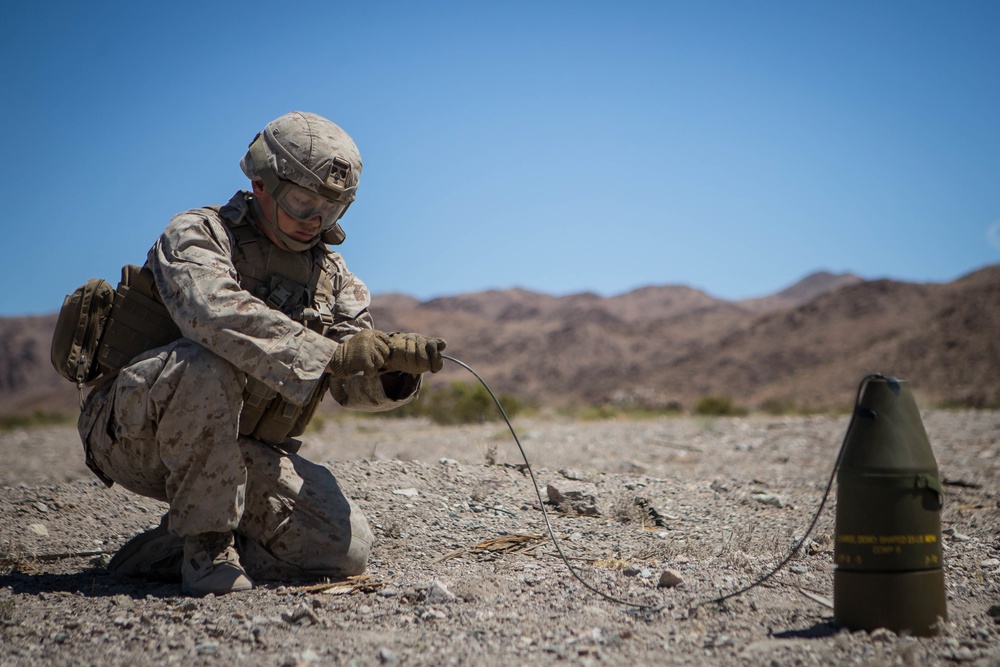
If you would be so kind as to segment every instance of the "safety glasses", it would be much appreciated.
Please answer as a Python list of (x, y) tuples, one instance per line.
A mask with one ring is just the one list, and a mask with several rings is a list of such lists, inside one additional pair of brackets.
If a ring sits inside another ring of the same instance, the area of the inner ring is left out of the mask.
[(317, 194), (290, 181), (282, 180), (274, 195), (277, 202), (286, 213), (299, 220), (310, 220), (319, 216), (322, 220), (322, 227), (325, 231), (334, 225), (351, 202), (343, 202), (333, 201)]

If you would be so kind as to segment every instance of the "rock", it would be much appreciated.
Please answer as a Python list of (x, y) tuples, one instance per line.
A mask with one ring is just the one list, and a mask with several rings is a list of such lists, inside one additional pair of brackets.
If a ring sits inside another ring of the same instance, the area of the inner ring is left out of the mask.
[(599, 516), (600, 513), (596, 505), (596, 497), (577, 490), (563, 492), (551, 485), (547, 485), (546, 490), (548, 495), (549, 501), (558, 507), (560, 511), (570, 514), (574, 513), (587, 516)]
[(414, 488), (407, 488), (403, 489), (397, 489), (392, 491), (393, 494), (402, 496), (407, 497), (415, 497), (419, 495), (419, 492)]
[(751, 494), (752, 499), (763, 504), (770, 505), (779, 508), (785, 507), (785, 503), (779, 495), (773, 493), (757, 491)]
[(877, 628), (871, 631), (870, 636), (872, 642), (887, 643), (894, 642), (897, 638), (894, 632), (885, 628)]
[(449, 458), (441, 458), (439, 461), (440, 464), (445, 466), (454, 465), (458, 465), (459, 463), (457, 460)]
[(377, 658), (381, 664), (392, 666), (398, 664), (398, 658), (394, 652), (382, 646), (377, 653)]
[(320, 624), (320, 619), (312, 609), (304, 604), (300, 604), (291, 611), (286, 611), (281, 613), (281, 619), (285, 622), (291, 625), (300, 624), (298, 625), (311, 623)]
[(561, 469), (557, 472), (565, 478), (569, 480), (578, 481), (582, 481), (586, 479), (586, 476), (584, 472), (574, 469)]
[(37, 523), (35, 524), (30, 524), (27, 528), (28, 531), (37, 536), (44, 537), (49, 537), (49, 532), (44, 524)]
[(194, 651), (199, 655), (214, 655), (218, 652), (219, 646), (219, 642), (206, 642), (195, 646)]
[(989, 558), (979, 563), (982, 568), (992, 568), (1000, 566), (1000, 559), (994, 558)]
[(657, 585), (660, 588), (673, 588), (683, 584), (683, 579), (680, 574), (680, 573), (672, 569), (667, 569), (661, 573)]
[(437, 603), (454, 601), (457, 597), (447, 587), (445, 584), (438, 580), (433, 580), (424, 593), (424, 600), (433, 603)]

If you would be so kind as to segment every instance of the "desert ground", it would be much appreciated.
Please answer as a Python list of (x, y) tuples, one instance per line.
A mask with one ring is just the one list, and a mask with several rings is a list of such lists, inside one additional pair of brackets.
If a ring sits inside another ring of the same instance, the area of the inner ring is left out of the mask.
[[(801, 551), (768, 582), (720, 604), (707, 602), (751, 583), (779, 563), (802, 536), (821, 499), (850, 416), (657, 417), (584, 422), (549, 413), (514, 419), (561, 547), (580, 576), (598, 590), (631, 604), (614, 603), (592, 592), (572, 576), (546, 535), (540, 505), (518, 450), (503, 422), (441, 428), (426, 421), (332, 416), (304, 437), (303, 456), (326, 463), (372, 522), (377, 539), (367, 575), (347, 582), (262, 583), (250, 593), (197, 599), (180, 596), (180, 586), (113, 577), (103, 568), (111, 554), (132, 535), (158, 523), (165, 506), (115, 487), (107, 490), (86, 468), (74, 427), (50, 426), (0, 432), (0, 664), (7, 665), (550, 665), (1000, 665), (1000, 411), (924, 411), (922, 415), (946, 488), (942, 521), (948, 618), (935, 637), (901, 636), (883, 629), (853, 631), (835, 626), (832, 609), (834, 496)], [(559, 506), (548, 501), (560, 494), (567, 499)]]

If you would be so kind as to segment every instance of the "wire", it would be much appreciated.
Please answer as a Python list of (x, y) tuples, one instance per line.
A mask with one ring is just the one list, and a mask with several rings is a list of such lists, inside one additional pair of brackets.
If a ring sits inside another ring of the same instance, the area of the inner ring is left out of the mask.
[(828, 479), (822, 498), (803, 537), (794, 545), (788, 555), (774, 568), (747, 586), (719, 597), (697, 603), (689, 608), (689, 617), (700, 607), (707, 604), (720, 603), (743, 594), (763, 584), (788, 564), (796, 555), (814, 529), (829, 497), (835, 477), (838, 471), (858, 413), (858, 408), (864, 388), (871, 379), (885, 377), (880, 374), (869, 374), (863, 378), (858, 387), (851, 420), (839, 450), (836, 461)]
[[(666, 608), (667, 604), (655, 605), (631, 602), (613, 596), (598, 589), (583, 578), (573, 566), (563, 551), (554, 533), (534, 472), (513, 426), (502, 405), (486, 381), (470, 366), (454, 357), (442, 354), (442, 358), (452, 361), (469, 371), (481, 383), (495, 403), (508, 427), (522, 456), (537, 496), (548, 535), (571, 575), (588, 590), (609, 601), (651, 613), (658, 612)], [(851, 421), (840, 447), (835, 464), (828, 479), (821, 501), (804, 535), (792, 548), (788, 555), (774, 568), (747, 586), (724, 595), (697, 603), (689, 608), (688, 618), (692, 617), (702, 605), (720, 603), (743, 594), (763, 584), (787, 565), (803, 546), (815, 527), (829, 497), (835, 477), (838, 471), (858, 413), (863, 390), (871, 379), (886, 377), (877, 373), (871, 373), (862, 379), (858, 387)]]
[(486, 390), (497, 406), (513, 437), (523, 459), (533, 485), (542, 513), (547, 532), (560, 557), (573, 577), (588, 590), (611, 602), (651, 612), (661, 611), (666, 605), (653, 605), (632, 602), (615, 597), (600, 590), (583, 578), (570, 562), (556, 537), (547, 512), (536, 477), (521, 443), (511, 422), (499, 400), (487, 383), (472, 367), (454, 357), (442, 354), (442, 357), (460, 365), (474, 375)]

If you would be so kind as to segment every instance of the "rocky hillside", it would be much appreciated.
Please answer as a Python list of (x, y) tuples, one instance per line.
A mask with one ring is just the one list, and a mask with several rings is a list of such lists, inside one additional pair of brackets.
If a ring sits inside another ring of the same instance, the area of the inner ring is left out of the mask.
[[(650, 286), (609, 298), (587, 293), (558, 297), (517, 289), (444, 297), (423, 302), (395, 293), (376, 297), (373, 306), (378, 326), (387, 330), (415, 330), (449, 339), (448, 353), (474, 366), (494, 387), (543, 404), (623, 404), (692, 406), (704, 395), (728, 395), (739, 405), (754, 408), (766, 404), (813, 408), (850, 406), (855, 385), (865, 373), (876, 371), (909, 379), (924, 403), (1000, 406), (1000, 265), (988, 267), (948, 284), (913, 284), (886, 280), (866, 281), (849, 274), (816, 273), (772, 297), (728, 302), (683, 286)], [(50, 368), (48, 352), (54, 317), (0, 318), (0, 414), (28, 413), (39, 410), (73, 412), (77, 391)], [(432, 382), (466, 379), (464, 370), (450, 365)]]

